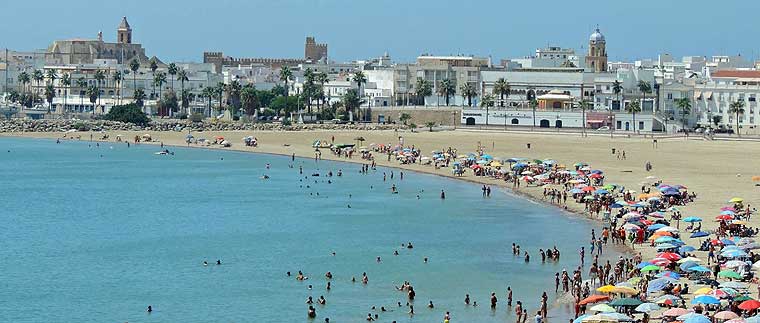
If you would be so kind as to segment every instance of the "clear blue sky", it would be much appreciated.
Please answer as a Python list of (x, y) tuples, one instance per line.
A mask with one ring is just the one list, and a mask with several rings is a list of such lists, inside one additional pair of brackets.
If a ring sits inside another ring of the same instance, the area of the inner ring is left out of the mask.
[(678, 57), (685, 55), (741, 54), (750, 58), (756, 57), (760, 51), (755, 45), (760, 23), (754, 15), (760, 10), (760, 1), (656, 0), (623, 1), (613, 0), (578, 1), (446, 0), (237, 0), (26, 0), (22, 1), (4, 1), (0, 16), (0, 47), (22, 50), (43, 49), (53, 40), (79, 37), (94, 38), (101, 29), (106, 40), (115, 41), (115, 30), (122, 16), (127, 16), (134, 32), (133, 40), (143, 44), (149, 56), (156, 55), (166, 61), (201, 61), (203, 51), (218, 50), (232, 56), (259, 57), (303, 57), (303, 39), (310, 34), (329, 45), (330, 59), (341, 60), (360, 59), (379, 56), (387, 50), (396, 61), (411, 61), (421, 53), (490, 55), (495, 59), (528, 55), (537, 48), (549, 44), (585, 50), (588, 37), (597, 23), (607, 39), (610, 60), (630, 60), (642, 57), (655, 58), (658, 53), (670, 53)]

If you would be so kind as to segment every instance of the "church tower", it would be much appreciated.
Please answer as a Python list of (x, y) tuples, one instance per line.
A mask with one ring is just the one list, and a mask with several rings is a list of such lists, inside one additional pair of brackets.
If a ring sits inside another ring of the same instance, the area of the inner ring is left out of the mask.
[(585, 60), (586, 62), (586, 67), (595, 73), (606, 72), (607, 70), (607, 61), (608, 63), (606, 48), (606, 42), (605, 38), (600, 32), (599, 28), (596, 28), (595, 32), (590, 35), (589, 42), (589, 49)]
[(132, 42), (132, 31), (126, 17), (123, 17), (121, 22), (117, 30), (117, 43), (126, 44), (131, 44)]

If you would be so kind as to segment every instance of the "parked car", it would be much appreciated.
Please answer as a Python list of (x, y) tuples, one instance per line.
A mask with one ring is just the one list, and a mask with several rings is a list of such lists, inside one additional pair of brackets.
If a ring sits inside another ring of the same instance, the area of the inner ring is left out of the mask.
[(596, 131), (610, 131), (610, 127), (608, 126), (603, 126), (601, 127), (596, 129)]

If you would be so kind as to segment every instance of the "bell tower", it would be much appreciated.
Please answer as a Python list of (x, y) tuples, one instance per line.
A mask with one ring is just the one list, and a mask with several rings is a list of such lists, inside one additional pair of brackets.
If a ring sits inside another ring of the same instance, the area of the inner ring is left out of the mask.
[(607, 70), (607, 61), (608, 63), (606, 48), (606, 41), (598, 26), (590, 36), (589, 41), (589, 49), (586, 58), (586, 67), (595, 73), (606, 72)]
[(131, 44), (132, 42), (132, 31), (126, 17), (123, 17), (121, 22), (117, 30), (117, 43), (124, 44)]

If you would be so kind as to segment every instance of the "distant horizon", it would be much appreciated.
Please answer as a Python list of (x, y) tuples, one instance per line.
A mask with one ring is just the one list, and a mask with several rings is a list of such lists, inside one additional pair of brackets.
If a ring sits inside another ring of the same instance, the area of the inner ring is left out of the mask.
[[(539, 11), (527, 3), (505, 3), (489, 0), (473, 3), (461, 3), (450, 0), (418, 0), (405, 3), (383, 0), (381, 5), (370, 5), (349, 0), (292, 0), (243, 2), (223, 0), (213, 6), (198, 0), (136, 1), (128, 3), (104, 3), (95, 8), (85, 0), (58, 1), (43, 0), (32, 2), (11, 2), (0, 15), (0, 29), (17, 31), (4, 36), (0, 47), (26, 52), (44, 51), (53, 41), (78, 38), (97, 39), (97, 32), (102, 31), (105, 42), (116, 42), (116, 29), (123, 15), (127, 17), (133, 30), (133, 42), (144, 45), (147, 56), (173, 62), (203, 62), (203, 51), (219, 51), (231, 57), (302, 58), (304, 39), (312, 35), (318, 43), (327, 43), (329, 60), (339, 62), (377, 58), (388, 52), (394, 62), (411, 62), (424, 53), (435, 55), (471, 55), (490, 58), (496, 64), (499, 60), (533, 55), (536, 49), (551, 46), (574, 49), (579, 57), (585, 55), (589, 36), (598, 24), (606, 38), (609, 62), (655, 59), (662, 54), (669, 54), (678, 60), (684, 56), (742, 55), (752, 62), (760, 52), (749, 42), (738, 37), (760, 33), (760, 24), (739, 14), (760, 9), (760, 3), (723, 4), (718, 6), (704, 0), (697, 0), (685, 6), (677, 2), (643, 0), (636, 3), (610, 3), (598, 1), (579, 7), (567, 6), (565, 2), (550, 0)], [(456, 15), (469, 9), (472, 16), (460, 17)], [(34, 12), (34, 20), (30, 18), (20, 12)], [(514, 12), (527, 12), (535, 14), (514, 14)], [(708, 5), (710, 18), (705, 18)]]

